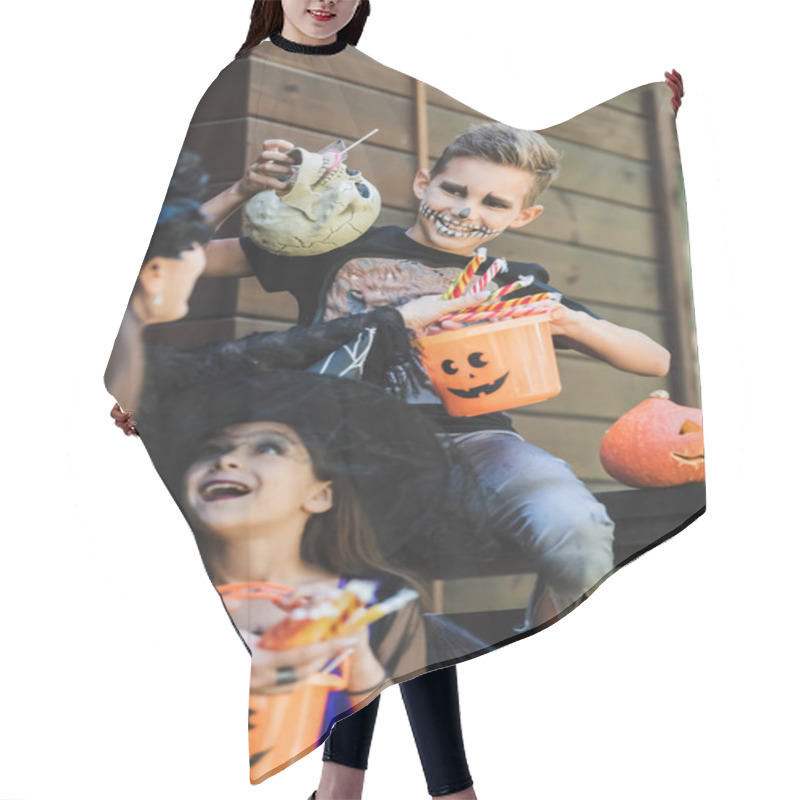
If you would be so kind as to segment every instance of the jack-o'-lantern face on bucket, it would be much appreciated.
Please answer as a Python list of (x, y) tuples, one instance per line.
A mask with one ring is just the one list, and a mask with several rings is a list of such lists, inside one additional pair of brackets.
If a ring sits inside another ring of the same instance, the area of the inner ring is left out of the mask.
[(465, 363), (452, 359), (446, 359), (441, 362), (441, 369), (448, 376), (459, 376), (451, 383), (460, 382), (462, 386), (447, 385), (447, 390), (458, 397), (466, 399), (473, 399), (494, 393), (501, 389), (510, 373), (506, 373), (497, 377), (491, 376), (491, 367), (483, 352), (476, 351), (469, 354)]
[(469, 417), (507, 410), (554, 397), (561, 388), (551, 336), (544, 315), (472, 325), (414, 340), (432, 385), (449, 415)]

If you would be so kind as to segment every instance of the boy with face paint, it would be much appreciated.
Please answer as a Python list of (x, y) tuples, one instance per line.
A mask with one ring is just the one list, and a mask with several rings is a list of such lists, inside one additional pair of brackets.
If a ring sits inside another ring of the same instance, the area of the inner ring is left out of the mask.
[[(420, 205), (415, 222), (408, 230), (395, 226), (374, 227), (350, 244), (321, 255), (289, 258), (265, 252), (246, 237), (209, 242), (207, 275), (245, 276), (255, 274), (267, 291), (289, 291), (298, 299), (300, 324), (337, 318), (385, 305), (397, 307), (417, 298), (442, 294), (480, 246), (486, 246), (505, 231), (532, 223), (545, 210), (537, 201), (558, 172), (558, 155), (539, 134), (498, 123), (472, 126), (449, 145), (431, 170), (419, 169), (412, 187)], [(494, 500), (491, 510), (493, 534), (518, 541), (536, 560), (539, 578), (521, 631), (549, 622), (581, 599), (613, 569), (613, 524), (605, 510), (564, 461), (521, 439), (504, 413), (459, 418), (448, 415), (430, 386), (407, 398), (438, 423), (451, 443), (472, 463)], [(605, 321), (581, 304), (563, 295), (560, 302), (551, 301), (551, 327), (557, 347), (574, 349), (625, 371), (648, 376), (664, 376), (669, 369), (670, 353), (643, 333)], [(277, 175), (289, 173), (286, 154), (292, 143), (273, 140), (265, 143), (264, 153), (235, 188), (240, 197), (282, 184)], [(504, 285), (529, 275), (535, 281), (510, 297), (553, 291), (546, 271), (538, 264), (511, 262), (494, 283)], [(223, 210), (225, 218), (235, 209), (229, 200), (225, 205), (218, 197), (210, 202), (206, 213)], [(479, 273), (492, 262), (491, 253)]]

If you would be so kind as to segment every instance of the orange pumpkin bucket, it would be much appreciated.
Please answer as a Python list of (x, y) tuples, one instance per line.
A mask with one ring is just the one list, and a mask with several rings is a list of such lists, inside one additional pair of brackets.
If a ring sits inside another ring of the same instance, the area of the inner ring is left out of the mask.
[(329, 693), (347, 688), (349, 657), (343, 664), (343, 675), (328, 673), (316, 673), (300, 686), (290, 692), (264, 695), (251, 694), (249, 704), (249, 746), (251, 783), (263, 779), (268, 773), (317, 744), (322, 726)]
[(557, 395), (562, 389), (549, 324), (549, 313), (494, 322), (477, 324), (419, 339), (416, 344), (427, 373), (448, 413), (453, 416), (471, 416), (505, 410), (546, 400)]
[[(316, 745), (323, 725), (330, 692), (345, 690), (350, 682), (350, 657), (345, 657), (337, 672), (331, 671), (315, 673), (290, 691), (268, 694), (249, 694), (249, 732), (250, 776), (253, 783), (260, 781), (301, 753)], [(294, 591), (291, 587), (259, 581), (220, 585), (216, 587), (226, 603), (232, 600), (252, 603), (279, 602)]]

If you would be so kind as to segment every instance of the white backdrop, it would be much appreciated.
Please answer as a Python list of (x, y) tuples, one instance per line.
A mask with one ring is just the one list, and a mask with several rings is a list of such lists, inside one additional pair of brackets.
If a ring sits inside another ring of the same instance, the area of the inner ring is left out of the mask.
[[(517, 0), (375, 0), (362, 50), (512, 124), (544, 129), (677, 67), (688, 91), (678, 119), (688, 201), (708, 455), (708, 513), (683, 533), (612, 577), (576, 613), (539, 635), (459, 667), (466, 744), (480, 799), (614, 797), (618, 799), (797, 797), (792, 740), (797, 718), (794, 600), (798, 527), (795, 516), (797, 432), (791, 363), (796, 363), (797, 213), (796, 101), (789, 71), (790, 28), (777, 3), (623, 2), (534, 4)], [(192, 537), (140, 445), (112, 426), (102, 373), (191, 115), (202, 93), (237, 50), (246, 31), (251, 0), (139, 0), (135, 3), (45, 1), (16, 7), (3, 28), (4, 110), (13, 114), (3, 150), (4, 286), (3, 494), (6, 505), (0, 561), (0, 799), (5, 800), (136, 800), (155, 798), (304, 800), (318, 782), (319, 752), (255, 788), (248, 783), (246, 713), (249, 662), (202, 570)], [(428, 796), (398, 691), (385, 692), (364, 797), (402, 800)]]

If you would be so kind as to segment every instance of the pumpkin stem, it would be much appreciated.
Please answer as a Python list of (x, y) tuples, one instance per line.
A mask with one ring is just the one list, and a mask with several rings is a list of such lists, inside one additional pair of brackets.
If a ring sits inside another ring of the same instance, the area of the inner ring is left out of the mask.
[(669, 393), (665, 390), (657, 390), (649, 394), (649, 398), (658, 398), (667, 400), (671, 399)]

